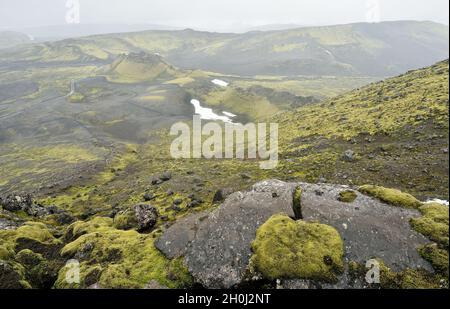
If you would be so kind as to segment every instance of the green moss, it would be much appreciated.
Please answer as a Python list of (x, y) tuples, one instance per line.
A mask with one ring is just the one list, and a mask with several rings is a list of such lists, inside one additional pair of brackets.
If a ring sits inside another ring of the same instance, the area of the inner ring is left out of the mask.
[(418, 208), (423, 205), (422, 203), (413, 196), (407, 193), (404, 193), (396, 189), (391, 189), (378, 186), (368, 185), (359, 187), (359, 191), (362, 193), (379, 199), (382, 201), (391, 205), (406, 208)]
[(99, 277), (103, 269), (101, 266), (97, 265), (92, 266), (87, 263), (88, 262), (84, 262), (79, 265), (80, 269), (79, 276), (80, 274), (79, 280), (80, 279), (79, 283), (75, 282), (67, 282), (66, 275), (68, 270), (73, 270), (71, 265), (66, 265), (60, 269), (58, 276), (55, 282), (54, 287), (58, 289), (69, 289), (88, 288), (92, 285), (98, 283)]
[(350, 190), (346, 190), (348, 191), (343, 191), (339, 193), (339, 201), (347, 203), (352, 203), (356, 200), (357, 196), (357, 195), (354, 191)]
[(16, 261), (20, 263), (25, 266), (30, 266), (37, 265), (44, 261), (44, 259), (41, 254), (36, 253), (28, 249), (24, 249), (17, 253), (15, 257)]
[[(127, 231), (114, 229), (112, 218), (96, 218), (91, 221), (74, 223), (72, 227), (72, 236), (75, 240), (69, 243), (62, 249), (61, 254), (66, 259), (74, 257), (76, 253), (83, 253), (84, 258), (81, 262), (81, 278), (85, 278), (92, 269), (88, 265), (101, 267), (101, 271), (98, 275), (98, 283), (105, 288), (142, 288), (152, 280), (156, 280), (161, 284), (174, 289), (191, 285), (191, 279), (186, 268), (178, 261), (169, 261), (154, 246), (154, 234), (140, 234), (133, 230)], [(66, 287), (64, 280), (67, 269), (63, 268), (59, 274), (56, 287)], [(90, 249), (86, 253), (86, 248)]]
[(85, 100), (85, 96), (81, 93), (77, 93), (79, 92), (73, 94), (68, 98), (70, 103), (81, 103)]
[[(386, 289), (434, 289), (445, 288), (448, 284), (448, 278), (446, 283), (441, 276), (430, 273), (422, 269), (406, 269), (400, 272), (395, 272), (385, 265), (383, 261), (377, 258), (380, 268), (380, 283), (372, 283), (372, 287)], [(350, 261), (348, 265), (349, 275), (352, 280), (360, 280), (365, 282), (366, 275), (369, 269), (363, 265), (354, 261)]]
[(17, 239), (28, 239), (42, 243), (47, 244), (56, 244), (61, 243), (50, 232), (45, 224), (37, 222), (27, 222), (17, 229), (13, 230), (0, 231), (0, 239), (1, 241), (0, 246), (3, 247), (3, 252), (14, 252)]
[(27, 222), (16, 230), (0, 231), (0, 258), (9, 262), (15, 269), (20, 278), (21, 285), (26, 288), (50, 288), (55, 280), (58, 269), (61, 267), (59, 259), (54, 260), (55, 250), (59, 250), (61, 242), (53, 236), (45, 224), (36, 222)]
[(435, 203), (430, 204), (426, 204), (420, 207), (419, 209), (423, 215), (422, 217), (418, 218), (412, 218), (410, 223), (415, 230), (424, 235), (433, 241), (437, 242), (442, 246), (448, 249), (449, 245), (449, 207), (447, 206)]
[(395, 272), (390, 269), (380, 260), (380, 284), (381, 288), (390, 289), (437, 289), (441, 288), (441, 278), (426, 271), (421, 269), (415, 270), (411, 269), (407, 269), (401, 272)]
[(105, 231), (112, 227), (113, 223), (113, 219), (106, 217), (95, 217), (90, 220), (85, 222), (81, 221), (74, 222), (68, 227), (65, 238), (68, 239), (74, 239), (79, 237), (85, 234), (91, 233), (97, 231)]
[(114, 226), (118, 229), (125, 230), (129, 230), (137, 227), (137, 220), (134, 211), (131, 210), (127, 210), (115, 216), (114, 221)]
[(442, 249), (436, 244), (429, 244), (418, 249), (421, 256), (426, 260), (430, 262), (436, 272), (442, 275), (448, 279), (449, 273), (449, 251)]
[(254, 254), (251, 259), (253, 266), (267, 278), (272, 279), (286, 279), (291, 278), (314, 279), (332, 282), (336, 279), (337, 274), (341, 273), (343, 269), (343, 242), (338, 232), (333, 228), (326, 225), (301, 221), (294, 221), (287, 216), (281, 214), (273, 216), (258, 229), (255, 241), (253, 242), (252, 247)]

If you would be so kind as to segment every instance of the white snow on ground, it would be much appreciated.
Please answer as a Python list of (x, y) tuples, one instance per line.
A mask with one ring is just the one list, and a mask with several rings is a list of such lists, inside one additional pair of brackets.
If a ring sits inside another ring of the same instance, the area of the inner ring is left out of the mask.
[(431, 199), (427, 201), (426, 200), (425, 204), (436, 203), (444, 205), (449, 206), (449, 201), (437, 199)]
[(218, 120), (222, 121), (226, 123), (232, 123), (231, 117), (227, 116), (220, 116), (213, 112), (213, 110), (209, 108), (205, 108), (200, 105), (200, 101), (193, 99), (191, 102), (195, 109), (195, 114), (201, 115), (200, 116), (200, 118), (204, 120)]
[(216, 79), (215, 79), (211, 81), (214, 84), (222, 87), (226, 87), (230, 84), (222, 80)]
[(237, 116), (237, 115), (234, 114), (229, 112), (223, 111), (222, 113), (227, 116), (231, 118), (233, 118)]

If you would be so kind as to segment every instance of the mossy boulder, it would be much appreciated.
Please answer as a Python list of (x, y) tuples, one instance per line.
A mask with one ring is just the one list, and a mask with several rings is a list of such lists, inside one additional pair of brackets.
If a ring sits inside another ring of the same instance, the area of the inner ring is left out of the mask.
[(348, 203), (352, 203), (356, 200), (357, 196), (356, 192), (355, 192), (351, 190), (347, 190), (339, 193), (339, 195), (338, 200), (342, 202)]
[(424, 235), (433, 241), (437, 242), (448, 250), (449, 246), (449, 207), (445, 205), (434, 203), (426, 204), (420, 207), (419, 209), (423, 216), (419, 218), (412, 218), (410, 222), (413, 228), (420, 233)]
[(23, 267), (20, 264), (6, 261), (0, 259), (0, 289), (18, 289), (31, 288), (30, 284), (25, 280)]
[(407, 193), (402, 192), (396, 189), (384, 188), (384, 187), (369, 185), (364, 185), (359, 188), (359, 191), (364, 194), (377, 198), (382, 201), (391, 205), (406, 208), (414, 208), (416, 209), (423, 205), (423, 204), (413, 196)]
[(265, 277), (269, 279), (287, 279), (292, 278), (322, 280), (330, 282), (334, 281), (343, 270), (343, 242), (338, 232), (332, 227), (327, 225), (302, 221), (295, 221), (285, 215), (280, 214), (273, 216), (258, 229), (255, 240), (252, 245), (254, 253), (251, 260), (252, 265)]
[(62, 266), (62, 262), (55, 260), (49, 261), (44, 258), (41, 254), (34, 252), (28, 249), (24, 249), (17, 253), (15, 260), (23, 266), (25, 271), (25, 277), (30, 284), (34, 288), (51, 288), (57, 277), (58, 271)]
[[(45, 224), (37, 222), (26, 222), (24, 225), (15, 230), (0, 231), (0, 238), (2, 241), (0, 244), (0, 257), (9, 263), (20, 278), (20, 285), (25, 287), (36, 288), (51, 288), (56, 279), (59, 268), (63, 265), (60, 259), (59, 252), (61, 245), (61, 241), (56, 239)], [(10, 271), (8, 276), (13, 276)], [(10, 269), (5, 266), (4, 270)]]
[(448, 250), (442, 249), (436, 244), (430, 244), (419, 248), (419, 252), (424, 259), (430, 262), (436, 272), (444, 277), (448, 280), (449, 274), (449, 254)]
[(154, 234), (141, 234), (133, 230), (124, 231), (115, 228), (112, 219), (99, 217), (87, 222), (77, 222), (72, 225), (72, 241), (62, 248), (61, 254), (66, 260), (77, 259), (80, 263), (80, 283), (67, 283), (65, 279), (69, 267), (61, 268), (55, 287), (60, 288), (86, 288), (95, 283), (104, 288), (142, 288), (152, 280), (156, 280), (163, 285), (173, 288), (187, 287), (191, 284), (191, 279), (181, 260), (177, 259), (171, 261), (165, 258), (154, 246)]

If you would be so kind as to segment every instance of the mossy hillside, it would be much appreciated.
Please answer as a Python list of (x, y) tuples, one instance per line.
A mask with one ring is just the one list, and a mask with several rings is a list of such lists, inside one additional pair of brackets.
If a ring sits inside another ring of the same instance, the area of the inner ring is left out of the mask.
[(402, 128), (406, 125), (413, 125), (428, 119), (432, 119), (437, 123), (448, 125), (448, 60), (428, 68), (410, 72), (406, 74), (376, 83), (323, 102), (301, 108), (294, 113), (289, 113), (282, 115), (278, 118), (285, 129), (290, 131), (292, 135), (284, 135), (287, 139), (291, 136), (301, 137), (315, 135), (327, 137), (341, 137), (345, 139), (357, 136), (363, 132), (373, 135), (377, 133), (390, 133)]
[(241, 78), (237, 78), (234, 82), (236, 86), (247, 89), (253, 86), (260, 86), (280, 91), (286, 91), (299, 96), (312, 96), (323, 99), (335, 97), (358, 87), (362, 87), (379, 80), (378, 79), (369, 77), (311, 77), (303, 76), (295, 78), (294, 77), (270, 76), (254, 76), (253, 79)]
[[(448, 174), (445, 167), (448, 163), (448, 156), (445, 149), (448, 144), (448, 60), (433, 66), (418, 70), (355, 90), (326, 101), (301, 107), (295, 111), (278, 114), (270, 120), (279, 123), (280, 149), (280, 157), (285, 161), (286, 171), (292, 171), (293, 176), (301, 177), (305, 175), (315, 181), (321, 177), (331, 182), (351, 185), (369, 183), (389, 187), (395, 187), (412, 193), (422, 199), (437, 197), (448, 199)], [(308, 169), (302, 168), (301, 159), (311, 163), (318, 155), (328, 156), (321, 166), (313, 164)], [(339, 158), (349, 149), (354, 151), (358, 156), (358, 160), (347, 162)], [(334, 158), (328, 154), (335, 154)]]
[(265, 277), (269, 279), (285, 279), (294, 278), (320, 280), (332, 282), (337, 278), (336, 276), (343, 271), (343, 242), (338, 232), (333, 228), (326, 225), (301, 221), (295, 221), (284, 215), (274, 215), (258, 229), (255, 241), (253, 242), (252, 247), (254, 254), (251, 259), (251, 264)]
[(0, 182), (4, 183), (4, 187), (0, 187), (0, 193), (16, 191), (18, 187), (23, 192), (34, 193), (38, 191), (46, 191), (50, 185), (58, 184), (67, 186), (70, 179), (70, 185), (75, 185), (80, 173), (90, 174), (100, 169), (104, 163), (103, 158), (109, 154), (106, 149), (99, 147), (95, 147), (91, 144), (78, 144), (56, 143), (46, 144), (38, 146), (33, 143), (21, 143), (2, 144), (0, 151), (0, 161), (2, 165), (2, 174)]
[(281, 111), (278, 107), (265, 98), (246, 91), (240, 88), (236, 88), (232, 86), (229, 86), (224, 89), (216, 89), (205, 94), (201, 98), (206, 105), (214, 107), (219, 107), (226, 111), (232, 111), (237, 114), (246, 115), (250, 121), (264, 120)]
[[(157, 234), (140, 234), (135, 231), (122, 231), (114, 228), (112, 219), (99, 217), (90, 221), (73, 223), (70, 234), (66, 237), (74, 240), (66, 245), (61, 252), (62, 256), (66, 258), (79, 257), (81, 265), (81, 278), (87, 279), (95, 267), (97, 274), (96, 282), (87, 282), (90, 284), (99, 283), (102, 288), (142, 288), (152, 280), (156, 280), (161, 284), (171, 288), (188, 287), (191, 283), (191, 278), (180, 260), (169, 261), (155, 248), (154, 243)], [(78, 287), (86, 287), (86, 281), (82, 282), (81, 286), (68, 286), (64, 279), (68, 268), (62, 268), (55, 286), (59, 288)]]
[(159, 79), (166, 80), (170, 80), (183, 75), (183, 73), (164, 61), (161, 57), (153, 54), (138, 53), (132, 53), (130, 54), (120, 55), (117, 60), (112, 63), (106, 76), (109, 81), (123, 83), (138, 83), (146, 81), (153, 81)]
[(86, 181), (82, 183), (67, 188), (60, 192), (56, 195), (52, 196), (41, 197), (37, 201), (44, 205), (57, 205), (69, 211), (74, 215), (83, 218), (88, 217), (92, 211), (92, 209), (96, 209), (96, 212), (102, 211), (107, 212), (111, 210), (112, 204), (109, 200), (110, 195), (115, 193), (103, 194), (101, 188), (126, 171), (127, 168), (130, 164), (139, 160), (137, 153), (138, 146), (133, 144), (127, 144), (117, 150), (118, 153), (114, 156), (104, 170)]
[(359, 191), (364, 194), (374, 197), (382, 201), (391, 205), (401, 207), (408, 208), (412, 208), (416, 209), (423, 205), (422, 203), (413, 196), (407, 193), (401, 192), (400, 190), (381, 187), (379, 186), (367, 185), (359, 187)]

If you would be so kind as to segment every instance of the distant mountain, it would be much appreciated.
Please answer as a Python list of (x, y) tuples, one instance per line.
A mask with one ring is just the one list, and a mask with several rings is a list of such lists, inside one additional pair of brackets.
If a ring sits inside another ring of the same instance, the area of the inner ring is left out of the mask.
[(0, 49), (13, 47), (18, 45), (25, 44), (32, 42), (32, 39), (28, 36), (22, 33), (10, 31), (2, 31), (4, 32), (0, 32)]
[(250, 32), (242, 34), (232, 34), (201, 32), (188, 29), (180, 31), (154, 31), (101, 35), (65, 40), (32, 47), (32, 52), (28, 49), (0, 54), (0, 67), (4, 62), (19, 61), (53, 61), (58, 53), (67, 53), (67, 48), (71, 49), (71, 62), (75, 58), (84, 59), (88, 56), (113, 61), (120, 53), (135, 52), (159, 53), (169, 62), (183, 69), (200, 69), (238, 75), (281, 75), (285, 76), (306, 75), (363, 76), (393, 76), (408, 70), (430, 65), (449, 57), (449, 27), (431, 22), (402, 21), (373, 24), (364, 23), (262, 32)]
[(33, 37), (39, 41), (52, 40), (56, 40), (102, 34), (121, 33), (134, 32), (152, 30), (180, 30), (180, 28), (170, 26), (150, 24), (76, 24), (68, 24), (66, 25), (56, 25), (37, 27), (19, 29), (18, 31), (25, 33)]
[(164, 61), (159, 55), (153, 54), (147, 54), (142, 52), (138, 53), (124, 54), (119, 56), (108, 68), (106, 75), (110, 80), (116, 81), (133, 83), (136, 82), (151, 81), (162, 78), (167, 80), (168, 79), (175, 78), (179, 72), (172, 66)]
[(244, 32), (259, 31), (275, 31), (293, 29), (301, 28), (302, 27), (306, 27), (306, 25), (294, 24), (266, 24), (268, 25), (264, 25), (249, 27), (245, 27), (246, 31)]

